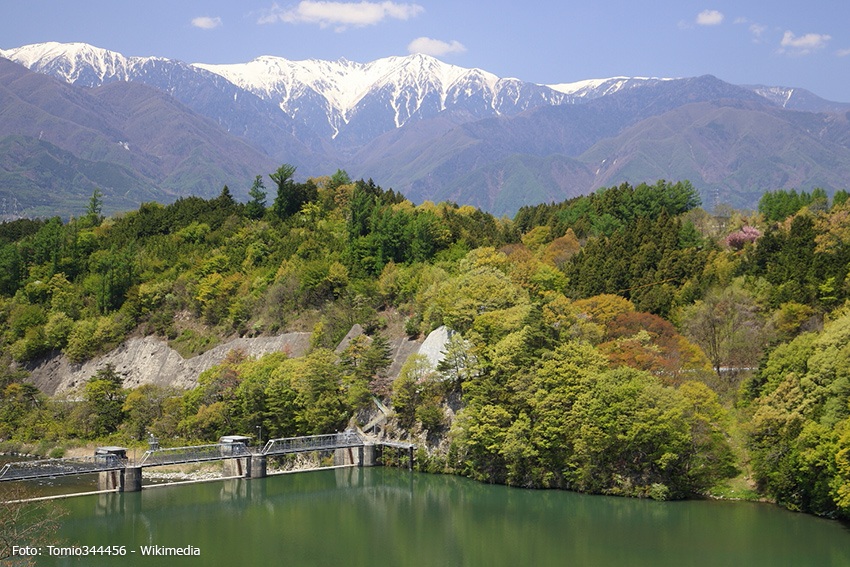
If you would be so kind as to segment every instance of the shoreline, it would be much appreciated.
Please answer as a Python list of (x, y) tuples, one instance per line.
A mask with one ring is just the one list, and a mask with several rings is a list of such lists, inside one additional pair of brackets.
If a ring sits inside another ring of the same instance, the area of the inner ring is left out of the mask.
[[(166, 482), (151, 484), (142, 487), (141, 492), (151, 489), (155, 489), (185, 485), (198, 484), (231, 480), (253, 480), (241, 475), (204, 477), (191, 478), (187, 480)], [(4, 503), (27, 503), (71, 498), (75, 497), (108, 494), (123, 494), (117, 488), (107, 490), (98, 490), (36, 497), (6, 501)], [(313, 472), (323, 470), (331, 470), (349, 468), (358, 468), (356, 464), (337, 465), (299, 469), (274, 471), (267, 473), (266, 478), (304, 472)], [(160, 473), (164, 475), (183, 474), (190, 477), (195, 473)], [(154, 475), (147, 478), (155, 478)]]

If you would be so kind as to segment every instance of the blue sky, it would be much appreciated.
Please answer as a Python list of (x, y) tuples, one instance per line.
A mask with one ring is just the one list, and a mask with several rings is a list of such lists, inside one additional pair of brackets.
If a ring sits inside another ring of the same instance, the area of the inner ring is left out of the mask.
[(0, 0), (0, 49), (47, 41), (84, 42), (129, 55), (170, 57), (189, 62), (218, 63), (245, 62), (264, 54), (294, 59), (346, 59), (362, 62), (416, 51), (427, 52), (447, 62), (539, 83), (557, 83), (615, 76), (685, 77), (711, 74), (734, 84), (762, 84), (805, 88), (829, 100), (850, 102), (850, 2), (839, 0), (714, 1), (658, 0), (643, 3), (631, 0), (535, 1), (497, 0), (333, 1), (191, 0), (87, 0), (75, 2), (52, 0)]

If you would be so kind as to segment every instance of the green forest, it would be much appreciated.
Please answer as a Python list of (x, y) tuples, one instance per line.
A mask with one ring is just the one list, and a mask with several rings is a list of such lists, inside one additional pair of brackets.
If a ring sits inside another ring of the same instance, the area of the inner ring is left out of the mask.
[[(98, 190), (81, 218), (22, 219), (0, 224), (0, 442), (7, 447), (31, 443), (55, 454), (74, 443), (139, 444), (152, 432), (164, 445), (214, 441), (224, 434), (287, 436), (326, 433), (365, 423), (380, 402), (393, 410), (387, 434), (418, 443), (417, 466), (423, 471), (465, 475), (487, 483), (666, 499), (706, 496), (768, 499), (795, 510), (833, 517), (850, 517), (850, 205), (847, 192), (776, 190), (764, 194), (757, 211), (705, 210), (689, 182), (613, 186), (565, 202), (523, 207), (512, 220), (449, 202), (415, 204), (369, 180), (352, 181), (344, 171), (298, 183), (293, 166), (254, 178), (247, 203), (236, 202), (227, 187), (214, 199), (190, 197), (104, 218)], [(31, 383), (27, 367), (60, 354), (76, 365), (110, 351), (130, 337), (156, 335), (188, 359), (230, 338), (272, 335), (294, 330), (310, 332), (310, 350), (299, 358), (282, 351), (254, 359), (234, 349), (221, 364), (202, 373), (191, 391), (149, 384), (127, 389), (115, 368), (104, 367), (74, 391), (49, 398)], [(408, 357), (397, 377), (389, 376), (391, 341), (398, 334), (419, 338), (443, 325), (454, 331), (436, 369), (421, 354)], [(338, 354), (333, 350), (356, 323), (366, 331)]]

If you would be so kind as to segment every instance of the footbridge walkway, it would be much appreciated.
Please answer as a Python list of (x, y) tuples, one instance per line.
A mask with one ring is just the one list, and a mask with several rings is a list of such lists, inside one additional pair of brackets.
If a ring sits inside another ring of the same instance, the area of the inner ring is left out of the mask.
[(99, 483), (103, 489), (115, 489), (121, 491), (141, 491), (141, 472), (142, 468), (214, 461), (224, 461), (226, 476), (243, 476), (247, 478), (261, 478), (266, 476), (266, 463), (268, 458), (317, 451), (333, 452), (338, 464), (373, 466), (379, 463), (379, 457), (384, 447), (406, 451), (412, 468), (414, 445), (396, 442), (367, 440), (353, 429), (341, 433), (285, 438), (271, 439), (261, 448), (250, 447), (251, 438), (243, 436), (224, 436), (215, 444), (169, 448), (160, 448), (155, 439), (150, 442), (151, 448), (138, 460), (128, 458), (126, 447), (99, 447), (93, 457), (78, 457), (12, 462), (0, 467), (0, 481), (30, 480), (63, 476), (100, 473)]
[(126, 468), (127, 460), (113, 454), (99, 456), (66, 458), (56, 458), (41, 460), (32, 460), (6, 463), (0, 470), (0, 481), (29, 480), (103, 472)]

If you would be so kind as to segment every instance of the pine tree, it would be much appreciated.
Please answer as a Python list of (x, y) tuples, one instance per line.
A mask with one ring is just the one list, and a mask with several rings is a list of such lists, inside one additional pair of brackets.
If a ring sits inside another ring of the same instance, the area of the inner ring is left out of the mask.
[(285, 164), (279, 167), (277, 171), (268, 176), (277, 184), (277, 194), (272, 209), (276, 217), (281, 220), (285, 220), (297, 212), (300, 207), (296, 193), (296, 185), (293, 178), (296, 168), (289, 164)]
[(249, 192), (250, 200), (246, 205), (245, 212), (248, 218), (255, 220), (262, 218), (266, 210), (266, 193), (264, 184), (261, 175), (257, 175)]

